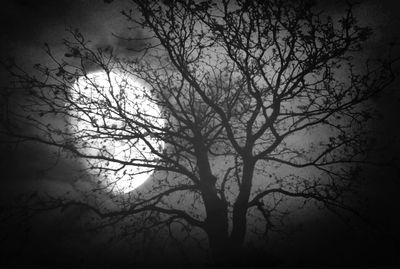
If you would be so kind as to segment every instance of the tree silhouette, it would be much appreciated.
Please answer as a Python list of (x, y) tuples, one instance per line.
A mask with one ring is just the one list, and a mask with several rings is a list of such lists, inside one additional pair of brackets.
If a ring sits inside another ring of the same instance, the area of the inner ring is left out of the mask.
[[(90, 174), (96, 184), (82, 196), (40, 196), (39, 208), (61, 208), (78, 207), (86, 209), (96, 216), (93, 227), (107, 227), (122, 223), (127, 235), (145, 236), (145, 231), (164, 229), (174, 236), (171, 227), (183, 227), (181, 233), (186, 233), (194, 238), (206, 235), (213, 259), (219, 265), (239, 258), (247, 234), (251, 232), (251, 226), (266, 237), (269, 232), (280, 229), (280, 222), (287, 213), (286, 201), (312, 201), (340, 215), (347, 211), (359, 215), (352, 205), (351, 194), (357, 190), (357, 172), (366, 161), (370, 128), (364, 123), (375, 115), (369, 100), (388, 86), (394, 78), (389, 61), (373, 62), (360, 66), (355, 59), (371, 32), (369, 28), (358, 26), (350, 4), (343, 18), (334, 19), (319, 12), (311, 1), (221, 1), (181, 1), (163, 2), (134, 1), (134, 9), (122, 13), (134, 29), (140, 29), (144, 34), (138, 37), (119, 37), (135, 43), (132, 57), (119, 57), (109, 48), (93, 48), (78, 30), (70, 30), (73, 39), (63, 41), (68, 51), (63, 58), (57, 58), (47, 44), (45, 48), (51, 59), (49, 65), (35, 65), (35, 74), (25, 71), (14, 64), (7, 67), (14, 79), (11, 92), (23, 91), (24, 101), (18, 100), (8, 112), (7, 134), (12, 137), (37, 141), (50, 145), (86, 161), (85, 174)], [(127, 194), (115, 194), (121, 181), (134, 184), (140, 174), (154, 172), (151, 189), (139, 188)], [(115, 202), (112, 208), (98, 200), (99, 193), (108, 195)], [(17, 126), (29, 126), (36, 132), (24, 133)], [(129, 221), (135, 215), (136, 226)]]

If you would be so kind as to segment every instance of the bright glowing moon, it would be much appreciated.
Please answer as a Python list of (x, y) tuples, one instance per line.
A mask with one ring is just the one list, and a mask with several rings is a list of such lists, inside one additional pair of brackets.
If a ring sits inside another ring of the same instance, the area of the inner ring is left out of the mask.
[[(115, 192), (124, 193), (130, 192), (145, 182), (153, 174), (153, 169), (145, 165), (157, 163), (157, 156), (154, 151), (161, 151), (165, 145), (157, 136), (164, 123), (157, 105), (150, 97), (149, 87), (135, 79), (131, 75), (120, 72), (111, 72), (107, 75), (105, 71), (98, 71), (77, 79), (71, 91), (71, 131), (77, 139), (74, 145), (77, 149), (87, 154), (101, 158), (87, 158), (87, 168), (94, 171), (100, 185)], [(106, 159), (115, 159), (121, 162), (114, 162)], [(151, 144), (150, 147), (145, 141)]]

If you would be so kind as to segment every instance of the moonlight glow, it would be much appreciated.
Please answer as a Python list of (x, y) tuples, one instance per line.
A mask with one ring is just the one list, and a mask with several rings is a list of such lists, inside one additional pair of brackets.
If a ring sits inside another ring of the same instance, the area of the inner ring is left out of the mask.
[(157, 161), (157, 155), (153, 152), (162, 150), (164, 146), (163, 142), (156, 137), (162, 127), (164, 122), (160, 115), (160, 111), (149, 93), (149, 87), (129, 75), (125, 75), (120, 72), (111, 72), (97, 71), (78, 79), (72, 88), (70, 97), (73, 104), (70, 123), (71, 123), (72, 132), (76, 138), (74, 146), (86, 155), (101, 156), (100, 160), (87, 158), (87, 168), (94, 168), (98, 184), (115, 192), (129, 192), (141, 185), (151, 176), (153, 170), (150, 166)]

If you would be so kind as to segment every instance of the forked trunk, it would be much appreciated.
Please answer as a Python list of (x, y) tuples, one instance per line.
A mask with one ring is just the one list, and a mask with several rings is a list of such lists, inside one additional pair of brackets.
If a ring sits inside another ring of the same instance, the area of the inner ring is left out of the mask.
[(247, 262), (243, 260), (243, 253), (242, 249), (245, 237), (247, 224), (246, 217), (248, 201), (250, 195), (251, 185), (251, 181), (253, 174), (253, 170), (254, 166), (251, 162), (249, 165), (245, 165), (244, 169), (241, 189), (233, 209), (232, 233), (229, 235), (228, 222), (228, 210), (226, 204), (218, 198), (214, 192), (209, 192), (210, 196), (204, 195), (207, 191), (203, 193), (207, 214), (206, 228), (213, 257), (216, 265), (230, 265), (228, 266), (243, 265)]

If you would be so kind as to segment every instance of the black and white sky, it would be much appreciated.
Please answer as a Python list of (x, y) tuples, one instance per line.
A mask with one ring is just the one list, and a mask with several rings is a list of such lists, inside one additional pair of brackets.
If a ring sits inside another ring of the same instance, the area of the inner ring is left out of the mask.
[[(365, 193), (369, 198), (369, 215), (384, 233), (373, 232), (367, 228), (356, 230), (350, 228), (329, 213), (297, 214), (291, 221), (291, 225), (299, 231), (291, 236), (273, 241), (270, 252), (284, 264), (293, 265), (372, 265), (400, 263), (400, 236), (398, 231), (400, 206), (397, 198), (400, 188), (400, 162), (397, 155), (400, 149), (399, 120), (400, 94), (399, 90), (400, 82), (398, 78), (386, 94), (374, 101), (384, 117), (374, 123), (373, 127), (379, 138), (377, 143), (387, 143), (392, 145), (391, 149), (375, 159), (388, 159), (397, 158), (398, 168), (369, 168)], [(1, 2), (0, 15), (0, 58), (5, 59), (11, 57), (28, 69), (35, 63), (47, 63), (42, 45), (46, 42), (51, 46), (56, 55), (63, 55), (62, 39), (67, 36), (66, 29), (70, 27), (77, 28), (90, 40), (93, 47), (112, 47), (115, 53), (119, 55), (129, 56), (130, 49), (141, 45), (119, 39), (112, 35), (141, 35), (126, 28), (125, 20), (120, 14), (121, 10), (129, 7), (129, 1), (116, 0), (109, 3), (99, 0), (35, 0), (6, 0)], [(111, 249), (99, 238), (80, 235), (59, 242), (57, 228), (64, 225), (73, 231), (79, 229), (67, 212), (64, 216), (55, 221), (44, 216), (37, 216), (31, 228), (20, 227), (18, 223), (2, 228), (0, 240), (0, 263), (24, 259), (27, 264), (43, 263), (64, 265), (89, 264), (106, 261), (112, 264), (129, 260), (129, 246), (119, 246)], [(54, 192), (62, 190), (71, 177), (70, 170), (79, 164), (72, 160), (62, 159), (53, 167), (54, 159), (49, 148), (36, 144), (22, 144), (16, 145), (2, 144), (0, 150), (1, 161), (0, 188), (0, 203), (6, 204), (20, 193), (31, 188), (45, 189)], [(387, 56), (389, 46), (400, 41), (400, 17), (398, 13), (400, 5), (397, 1), (386, 0), (382, 1), (367, 0), (360, 2), (355, 14), (362, 25), (367, 25), (373, 28), (373, 35), (365, 46), (365, 58)], [(319, 4), (329, 13), (336, 15), (336, 1), (319, 1)], [(3, 86), (10, 82), (6, 75), (0, 73), (0, 85)], [(400, 49), (395, 44), (391, 53), (399, 55)]]

